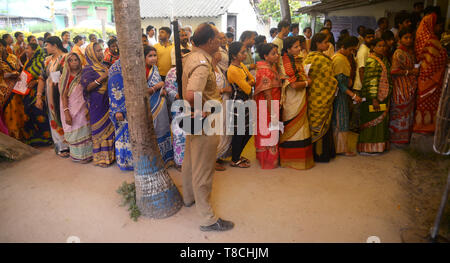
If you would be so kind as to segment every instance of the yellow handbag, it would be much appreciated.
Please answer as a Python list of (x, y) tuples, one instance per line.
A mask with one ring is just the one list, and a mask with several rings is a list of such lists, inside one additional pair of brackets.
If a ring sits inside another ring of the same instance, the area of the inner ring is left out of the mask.
[(387, 109), (387, 105), (385, 104), (380, 104), (379, 106), (379, 110), (374, 110), (374, 109), (373, 105), (369, 105), (369, 112), (375, 112), (386, 111)]

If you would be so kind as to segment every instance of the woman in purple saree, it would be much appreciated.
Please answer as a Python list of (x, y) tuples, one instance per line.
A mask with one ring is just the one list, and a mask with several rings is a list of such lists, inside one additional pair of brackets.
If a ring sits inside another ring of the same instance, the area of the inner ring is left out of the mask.
[(81, 83), (84, 89), (85, 98), (88, 104), (91, 128), (92, 132), (93, 150), (94, 163), (99, 166), (103, 167), (107, 167), (114, 162), (115, 158), (114, 139), (114, 127), (109, 117), (109, 101), (107, 85), (108, 75), (108, 68), (100, 62), (103, 61), (103, 55), (101, 46), (96, 43), (91, 43), (86, 49), (85, 53), (87, 62), (88, 64), (84, 67), (82, 72)]

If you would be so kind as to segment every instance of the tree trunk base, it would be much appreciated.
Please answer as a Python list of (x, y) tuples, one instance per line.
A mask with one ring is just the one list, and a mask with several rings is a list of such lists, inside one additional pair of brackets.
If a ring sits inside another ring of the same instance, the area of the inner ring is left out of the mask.
[[(135, 183), (136, 187), (136, 203), (142, 215), (147, 217), (159, 219), (170, 217), (176, 213), (182, 208), (183, 204), (182, 198), (176, 186), (165, 169), (157, 171), (149, 175), (135, 175), (136, 181)], [(151, 186), (147, 190), (144, 186)]]

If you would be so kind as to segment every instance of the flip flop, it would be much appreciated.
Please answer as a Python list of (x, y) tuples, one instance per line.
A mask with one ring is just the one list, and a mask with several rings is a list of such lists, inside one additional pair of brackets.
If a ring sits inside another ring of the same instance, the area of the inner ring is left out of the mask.
[(66, 152), (62, 152), (58, 153), (58, 156), (62, 158), (69, 158), (70, 154), (69, 152), (65, 151)]
[(240, 160), (248, 164), (250, 164), (250, 160), (246, 158), (241, 156)]
[(238, 168), (249, 168), (250, 166), (250, 165), (242, 160), (239, 160), (239, 161), (235, 163), (233, 162), (230, 163), (230, 166)]
[(215, 170), (218, 171), (224, 171), (227, 169), (225, 167), (220, 164), (216, 162), (215, 166)]

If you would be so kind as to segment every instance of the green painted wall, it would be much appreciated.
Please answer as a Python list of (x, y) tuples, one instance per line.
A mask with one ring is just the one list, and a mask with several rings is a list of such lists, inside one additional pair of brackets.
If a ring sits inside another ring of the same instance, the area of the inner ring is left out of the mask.
[(96, 11), (96, 7), (106, 7), (107, 9), (107, 22), (112, 23), (113, 5), (112, 0), (80, 0), (76, 1), (72, 1), (72, 9), (76, 9), (77, 6), (89, 6), (88, 10), (88, 14), (89, 18), (87, 19), (97, 19)]

